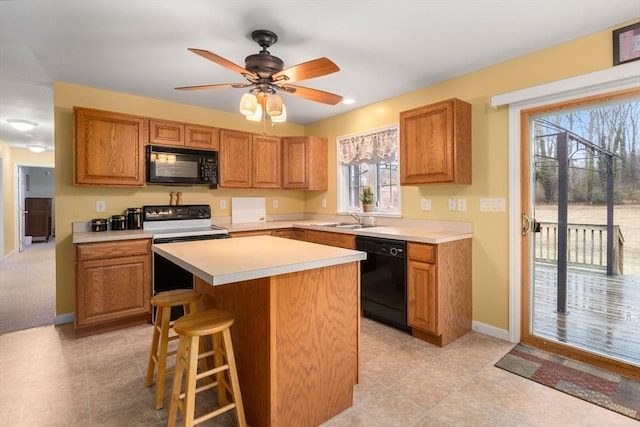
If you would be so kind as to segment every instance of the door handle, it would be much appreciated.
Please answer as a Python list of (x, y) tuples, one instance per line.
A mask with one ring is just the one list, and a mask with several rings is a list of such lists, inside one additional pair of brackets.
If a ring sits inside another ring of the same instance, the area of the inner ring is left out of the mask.
[(525, 236), (529, 232), (539, 233), (541, 230), (541, 224), (534, 219), (536, 218), (532, 218), (525, 214), (522, 214), (522, 236)]

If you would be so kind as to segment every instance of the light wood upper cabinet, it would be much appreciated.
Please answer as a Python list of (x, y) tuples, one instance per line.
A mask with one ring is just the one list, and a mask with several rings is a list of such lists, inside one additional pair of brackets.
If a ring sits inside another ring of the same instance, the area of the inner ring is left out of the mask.
[(236, 188), (251, 188), (252, 178), (252, 133), (223, 129), (220, 133), (219, 172), (219, 187)]
[(283, 160), (282, 164), (283, 178), (282, 187), (286, 189), (296, 189), (317, 190), (326, 191), (328, 186), (328, 166), (327, 139), (313, 136), (305, 137), (282, 137)]
[(412, 329), (412, 335), (436, 345), (444, 346), (471, 331), (472, 313), (472, 303), (471, 238), (435, 245), (407, 242), (407, 320)]
[(184, 145), (188, 148), (193, 148), (217, 151), (219, 150), (219, 128), (206, 126), (190, 125), (185, 125), (185, 138)]
[(203, 126), (179, 122), (154, 119), (150, 119), (149, 124), (149, 143), (155, 145), (179, 146), (189, 148), (209, 150), (215, 151), (219, 150), (219, 129), (215, 127)]
[(456, 98), (421, 107), (400, 113), (400, 143), (401, 185), (425, 184), (430, 183), (446, 183), (471, 184), (472, 177), (471, 158), (471, 105)]
[(183, 123), (177, 122), (154, 119), (149, 119), (149, 143), (155, 145), (184, 146), (185, 144), (185, 126)]
[(281, 164), (280, 149), (281, 145), (279, 137), (256, 135), (246, 132), (223, 129), (220, 133), (219, 169), (220, 173), (219, 182), (219, 187), (236, 188), (280, 188)]
[(253, 173), (252, 178), (252, 188), (268, 188), (277, 189), (281, 187), (281, 141), (279, 137), (257, 135), (253, 135), (252, 146)]
[(90, 185), (132, 187), (145, 185), (145, 170), (144, 149), (146, 141), (148, 120), (143, 117), (111, 112), (74, 107), (74, 130), (73, 149), (74, 155), (73, 180), (74, 186)]

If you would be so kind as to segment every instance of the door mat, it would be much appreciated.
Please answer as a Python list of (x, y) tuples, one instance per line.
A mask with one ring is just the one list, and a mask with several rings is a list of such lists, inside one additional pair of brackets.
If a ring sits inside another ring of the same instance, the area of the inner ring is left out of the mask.
[(520, 344), (518, 344), (499, 361), (494, 366), (584, 400), (629, 417), (635, 420), (640, 420), (640, 381), (617, 374)]

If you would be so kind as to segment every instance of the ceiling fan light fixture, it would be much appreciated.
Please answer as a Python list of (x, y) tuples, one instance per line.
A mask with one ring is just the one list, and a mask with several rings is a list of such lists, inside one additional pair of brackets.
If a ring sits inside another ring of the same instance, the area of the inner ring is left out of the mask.
[(277, 117), (281, 115), (283, 111), (283, 105), (282, 98), (278, 95), (272, 95), (268, 96), (266, 103), (266, 109), (269, 116), (273, 117)]
[(282, 106), (282, 111), (280, 115), (276, 116), (271, 116), (271, 119), (273, 123), (282, 123), (286, 121), (286, 108), (284, 104)]
[(37, 127), (38, 123), (32, 121), (17, 119), (7, 119), (6, 121), (14, 128), (21, 131), (27, 131), (32, 130), (36, 125)]
[(246, 118), (247, 120), (252, 121), (258, 122), (261, 121), (262, 117), (262, 106), (258, 103), (256, 107), (255, 113), (251, 115), (247, 115)]
[(242, 97), (240, 103), (240, 113), (248, 117), (257, 114), (257, 108), (259, 107), (257, 99), (255, 95), (251, 93), (245, 93)]

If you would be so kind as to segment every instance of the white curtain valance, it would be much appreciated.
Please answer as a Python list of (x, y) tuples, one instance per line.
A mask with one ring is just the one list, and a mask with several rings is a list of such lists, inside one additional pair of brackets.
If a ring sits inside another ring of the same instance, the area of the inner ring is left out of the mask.
[(362, 163), (373, 164), (392, 160), (397, 152), (398, 142), (398, 124), (386, 128), (337, 138), (338, 154), (338, 159), (341, 166), (349, 166)]

